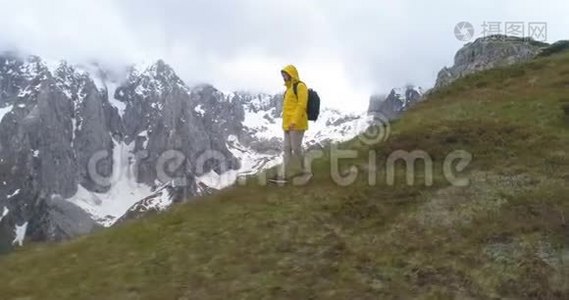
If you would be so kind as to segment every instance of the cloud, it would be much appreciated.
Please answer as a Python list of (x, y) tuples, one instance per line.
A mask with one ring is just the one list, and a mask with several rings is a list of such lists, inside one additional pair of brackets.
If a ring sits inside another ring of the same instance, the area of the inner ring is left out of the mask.
[(496, 1), (491, 0), (418, 2), (409, 0), (397, 1), (283, 0), (226, 0), (125, 0), (121, 1), (105, 0), (92, 1), (86, 0), (0, 0), (0, 50), (17, 49), (52, 59), (64, 58), (74, 62), (97, 60), (106, 65), (116, 66), (161, 58), (173, 66), (183, 79), (190, 84), (209, 82), (223, 90), (248, 90), (274, 92), (282, 88), (279, 69), (290, 62), (296, 64), (304, 80), (319, 91), (325, 105), (341, 108), (361, 109), (366, 107), (370, 93), (386, 93), (390, 88), (411, 83), (431, 87), (439, 69), (452, 63), (453, 55), (464, 44), (453, 37), (453, 26), (460, 21), (470, 21), (480, 35), (480, 25), (486, 21), (548, 21), (548, 41), (566, 38), (564, 29), (569, 27), (569, 22), (563, 13), (569, 10), (569, 3), (563, 0), (548, 1), (547, 6), (541, 1)]
[(0, 26), (2, 30), (0, 41), (8, 47), (17, 48), (25, 52), (57, 58), (66, 58), (72, 60), (99, 59), (105, 61), (116, 62), (140, 55), (142, 47), (133, 40), (131, 29), (117, 10), (112, 1), (105, 0), (97, 1), (35, 1), (24, 0), (20, 1), (2, 1), (0, 15)]

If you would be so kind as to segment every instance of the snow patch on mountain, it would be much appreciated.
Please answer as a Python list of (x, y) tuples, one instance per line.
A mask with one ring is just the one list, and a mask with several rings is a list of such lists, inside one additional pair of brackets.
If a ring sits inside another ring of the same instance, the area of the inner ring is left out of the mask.
[(229, 186), (233, 184), (237, 177), (235, 171), (231, 170), (232, 171), (227, 171), (220, 175), (212, 169), (211, 171), (198, 177), (197, 180), (202, 183), (209, 187), (219, 190)]
[(202, 117), (204, 116), (205, 112), (205, 111), (202, 106), (201, 104), (199, 105), (197, 105), (194, 109), (194, 111), (200, 115)]
[(409, 101), (410, 96), (409, 95), (410, 91), (414, 90), (420, 95), (424, 94), (423, 93), (423, 89), (421, 87), (408, 86), (406, 87), (395, 88), (391, 90), (394, 95), (394, 99), (398, 100), (401, 104), (402, 110), (406, 110), (408, 107), (410, 100)]
[(282, 158), (280, 154), (273, 154), (259, 153), (241, 144), (236, 136), (230, 135), (227, 141), (227, 147), (232, 154), (240, 161), (241, 167), (237, 170), (230, 170), (219, 174), (213, 170), (199, 177), (198, 176), (198, 181), (209, 187), (219, 190), (231, 185), (235, 183), (237, 179), (243, 176), (247, 176), (256, 174), (261, 171), (273, 167), (282, 163)]
[(159, 209), (160, 210), (164, 210), (168, 208), (172, 203), (173, 201), (168, 189), (165, 188), (161, 190), (160, 195), (160, 196), (153, 206)]
[(335, 109), (323, 109), (317, 121), (310, 123), (303, 142), (305, 147), (311, 147), (317, 145), (323, 146), (324, 144), (334, 142), (343, 142), (353, 138), (367, 129), (373, 120), (373, 118), (366, 113), (354, 114), (347, 114)]
[(14, 231), (15, 237), (12, 243), (14, 245), (22, 246), (26, 234), (28, 223), (28, 222), (23, 223), (25, 224), (18, 226), (17, 224), (15, 227)]
[(12, 111), (13, 107), (13, 105), (8, 105), (8, 106), (1, 108), (0, 109), (0, 121), (2, 120), (4, 116)]
[(123, 102), (115, 98), (115, 93), (119, 85), (117, 82), (109, 81), (105, 82), (104, 81), (105, 87), (105, 91), (107, 92), (107, 96), (110, 104), (114, 107), (117, 108), (119, 116), (122, 118), (124, 115), (126, 107), (126, 103)]
[(6, 199), (10, 199), (19, 194), (20, 193), (20, 189), (15, 190), (13, 193), (12, 193), (6, 196)]
[(232, 135), (228, 137), (227, 146), (229, 150), (233, 155), (239, 159), (241, 163), (241, 167), (238, 171), (238, 174), (243, 175), (250, 175), (254, 174), (259, 171), (265, 169), (270, 168), (282, 162), (280, 154), (271, 154), (255, 153), (251, 148), (243, 146), (239, 141), (237, 137)]
[(122, 83), (126, 81), (126, 74), (120, 73), (116, 74), (104, 69), (99, 64), (93, 63), (94, 64), (83, 65), (77, 66), (78, 71), (88, 75), (92, 79), (98, 90), (102, 93), (106, 93), (107, 98), (110, 104), (118, 110), (118, 114), (123, 117), (127, 104), (115, 98), (115, 94), (117, 89)]
[(0, 222), (1, 222), (3, 218), (7, 216), (9, 212), (9, 210), (6, 206), (5, 208), (4, 206), (2, 214), (0, 216)]
[(132, 151), (135, 143), (128, 145), (114, 141), (113, 156), (113, 170), (110, 182), (111, 186), (109, 191), (105, 193), (97, 193), (89, 191), (80, 185), (76, 194), (67, 200), (77, 205), (93, 216), (94, 220), (106, 227), (110, 226), (119, 218), (135, 203), (153, 193), (151, 188), (147, 185), (136, 182), (135, 165), (135, 155)]
[(168, 185), (165, 184), (159, 188), (150, 196), (140, 202), (140, 207), (136, 207), (140, 211), (148, 211), (154, 209), (160, 211), (165, 210), (172, 205), (173, 201), (168, 188)]
[(243, 122), (243, 126), (249, 129), (254, 133), (254, 137), (258, 139), (270, 139), (274, 137), (283, 137), (282, 122), (282, 118), (273, 118), (272, 116), (276, 107), (269, 110), (254, 110), (249, 107), (245, 107), (245, 117)]

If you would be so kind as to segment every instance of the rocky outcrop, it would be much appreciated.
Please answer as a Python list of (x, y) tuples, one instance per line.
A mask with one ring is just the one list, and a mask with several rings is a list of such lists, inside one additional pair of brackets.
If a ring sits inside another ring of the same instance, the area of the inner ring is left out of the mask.
[(38, 214), (28, 220), (27, 231), (27, 238), (37, 241), (43, 241), (47, 240), (54, 241), (59, 241), (90, 233), (103, 227), (97, 223), (83, 210), (70, 202), (65, 200), (59, 195), (52, 195), (50, 198), (40, 201), (36, 209)]
[(190, 95), (192, 106), (192, 110), (202, 118), (205, 127), (208, 132), (213, 132), (223, 140), (227, 140), (227, 136), (240, 134), (243, 130), (243, 123), (245, 116), (244, 103), (243, 99), (236, 94), (225, 95), (210, 85), (204, 84), (192, 88)]
[(390, 120), (398, 118), (405, 111), (417, 103), (422, 99), (423, 92), (422, 88), (409, 85), (403, 88), (393, 88), (388, 95), (384, 97), (378, 95), (370, 97), (370, 102), (368, 110), (368, 114), (378, 114)]
[[(170, 153), (182, 158), (183, 162), (178, 168), (166, 175), (172, 178), (184, 178), (185, 194), (194, 195), (197, 188), (194, 178), (213, 169), (217, 171), (239, 168), (239, 163), (233, 156), (226, 147), (224, 135), (217, 134), (232, 127), (221, 124), (212, 124), (196, 110), (196, 103), (204, 97), (208, 101), (216, 101), (216, 91), (212, 88), (197, 89), (191, 92), (183, 82), (167, 64), (160, 60), (140, 74), (133, 73), (129, 81), (117, 90), (115, 97), (126, 104), (124, 116), (125, 143), (135, 142), (134, 152), (142, 154), (139, 164), (138, 181), (153, 186), (157, 180), (164, 184), (164, 179), (159, 177), (160, 160), (169, 158)], [(222, 158), (202, 161), (203, 157), (207, 157), (210, 153), (216, 153), (215, 158)]]
[[(63, 101), (72, 105), (72, 112), (70, 120), (72, 124), (72, 134), (68, 137), (71, 142), (67, 143), (73, 148), (75, 161), (73, 166), (77, 168), (79, 183), (89, 190), (102, 193), (108, 191), (109, 186), (91, 178), (88, 169), (90, 159), (98, 152), (112, 153), (113, 147), (111, 133), (117, 130), (111, 127), (112, 120), (117, 118), (117, 112), (110, 109), (111, 105), (104, 97), (88, 74), (83, 72), (78, 72), (63, 61), (54, 72), (58, 88), (67, 96)], [(96, 173), (105, 176), (111, 176), (112, 166), (111, 156), (109, 155), (98, 161)], [(65, 198), (71, 194), (63, 194)], [(40, 111), (44, 110), (40, 106)]]
[(535, 57), (548, 44), (526, 39), (496, 35), (480, 38), (471, 43), (467, 44), (456, 53), (453, 66), (443, 68), (438, 74), (435, 89), (445, 86), (457, 79), (476, 72), (501, 66), (509, 65), (529, 60)]
[[(63, 63), (53, 72), (37, 57), (20, 58), (12, 55), (4, 55), (0, 61), (0, 76), (2, 84), (3, 97), (0, 101), (4, 107), (4, 114), (0, 123), (0, 160), (1, 170), (0, 207), (9, 211), (0, 223), (0, 227), (13, 228), (22, 224), (27, 224), (25, 235), (36, 240), (62, 240), (89, 232), (94, 226), (90, 217), (73, 204), (52, 200), (53, 197), (64, 199), (75, 194), (79, 183), (95, 191), (103, 191), (105, 187), (98, 185), (91, 180), (86, 170), (89, 157), (98, 150), (111, 150), (111, 142), (106, 125), (109, 111), (104, 108), (105, 104), (92, 80), (87, 75), (78, 73), (72, 68)], [(9, 234), (0, 237), (5, 244), (14, 238), (14, 231), (3, 230)], [(109, 161), (98, 164), (101, 173), (109, 172)], [(75, 228), (70, 223), (78, 224)]]

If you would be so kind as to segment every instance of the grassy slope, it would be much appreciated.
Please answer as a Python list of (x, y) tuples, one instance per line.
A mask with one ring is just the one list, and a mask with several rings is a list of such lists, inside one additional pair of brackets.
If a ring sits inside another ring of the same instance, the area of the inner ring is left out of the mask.
[[(316, 176), (310, 185), (302, 187), (264, 187), (253, 184), (229, 189), (202, 201), (181, 205), (169, 212), (130, 223), (60, 245), (30, 245), (0, 260), (0, 298), (61, 299), (178, 299), (220, 299), (233, 298), (256, 299), (291, 299), (324, 298), (334, 299), (423, 298), (467, 298), (512, 297), (569, 298), (569, 230), (565, 219), (569, 216), (569, 155), (569, 123), (560, 108), (560, 100), (569, 98), (569, 54), (539, 59), (527, 64), (489, 71), (467, 77), (436, 93), (392, 126), (392, 134), (388, 142), (369, 147), (357, 140), (344, 144), (343, 148), (359, 149), (363, 158), (351, 160), (349, 164), (364, 165), (367, 150), (376, 150), (382, 166), (390, 151), (423, 149), (433, 157), (435, 165), (435, 183), (429, 187), (424, 187), (420, 178), (415, 186), (406, 186), (400, 175), (395, 186), (386, 186), (384, 170), (380, 168), (377, 186), (368, 186), (363, 167), (358, 181), (349, 187), (339, 187), (330, 180), (326, 160), (319, 161), (316, 166)], [(471, 185), (463, 188), (451, 187), (442, 177), (441, 164), (444, 156), (454, 149), (467, 150), (475, 156), (467, 171)]]

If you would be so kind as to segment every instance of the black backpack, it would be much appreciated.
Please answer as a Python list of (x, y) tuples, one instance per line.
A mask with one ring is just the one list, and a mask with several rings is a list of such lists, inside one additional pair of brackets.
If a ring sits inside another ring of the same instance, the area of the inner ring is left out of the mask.
[[(307, 113), (308, 119), (308, 120), (312, 121), (316, 121), (318, 117), (319, 113), (320, 104), (320, 100), (319, 96), (316, 91), (312, 89), (308, 89)], [(301, 82), (298, 82), (293, 85), (293, 90), (296, 97), (297, 95), (297, 85)]]

